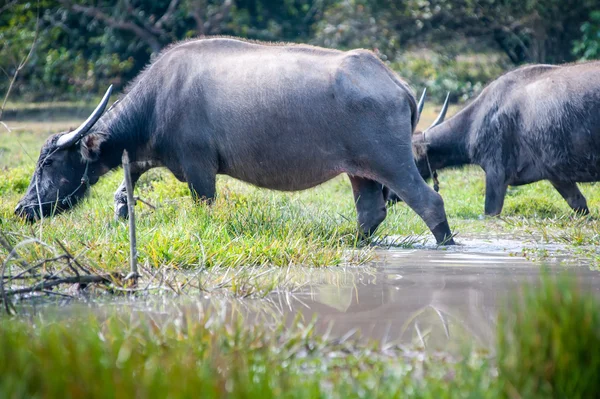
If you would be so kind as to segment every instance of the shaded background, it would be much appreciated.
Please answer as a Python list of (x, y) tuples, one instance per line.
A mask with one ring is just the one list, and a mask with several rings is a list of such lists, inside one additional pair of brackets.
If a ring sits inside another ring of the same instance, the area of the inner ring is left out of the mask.
[(503, 72), (525, 63), (559, 63), (598, 58), (600, 54), (600, 5), (597, 0), (289, 0), (276, 1), (256, 0), (42, 0), (38, 1), (0, 0), (0, 95), (6, 93), (16, 70), (29, 51), (37, 33), (34, 50), (12, 86), (11, 100), (20, 102), (74, 100), (88, 101), (100, 94), (111, 83), (121, 90), (153, 57), (172, 42), (201, 35), (230, 35), (259, 40), (301, 42), (342, 49), (361, 47), (373, 50), (416, 89), (427, 86), (431, 97), (439, 101), (450, 90), (453, 102), (463, 102), (479, 92), (485, 84)]

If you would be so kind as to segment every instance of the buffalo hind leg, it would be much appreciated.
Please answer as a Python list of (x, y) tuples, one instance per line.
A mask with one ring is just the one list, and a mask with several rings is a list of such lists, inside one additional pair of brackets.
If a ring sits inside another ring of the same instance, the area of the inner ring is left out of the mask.
[(582, 215), (586, 215), (589, 214), (589, 209), (585, 198), (578, 188), (576, 183), (572, 182), (556, 181), (551, 181), (551, 183), (554, 187), (561, 195), (575, 212)]
[[(127, 194), (125, 181), (124, 179), (117, 189), (114, 195), (114, 210), (116, 219), (125, 219), (128, 217), (127, 198)], [(146, 162), (140, 163), (132, 162), (130, 165), (130, 172), (132, 183), (132, 185), (135, 189), (135, 186), (141, 175), (153, 167), (155, 166), (150, 163)]]
[(491, 173), (486, 172), (486, 183), (485, 206), (484, 210), (486, 216), (496, 216), (500, 214), (502, 210), (506, 192), (508, 186), (504, 177), (504, 173)]
[(455, 245), (447, 219), (442, 197), (432, 189), (425, 183), (418, 174), (406, 177), (393, 189), (403, 201), (420, 216), (430, 229), (438, 244), (449, 245)]
[[(404, 153), (393, 153), (373, 159), (373, 170), (377, 180), (382, 182), (413, 210), (421, 217), (433, 234), (438, 244), (455, 245), (447, 219), (442, 198), (422, 179), (412, 159), (412, 149), (408, 146), (401, 148)], [(395, 159), (409, 159), (409, 162), (388, 162), (382, 163), (380, 159)], [(389, 149), (393, 150), (394, 146), (390, 144)]]
[(373, 180), (355, 176), (349, 176), (351, 182), (357, 211), (359, 231), (363, 235), (363, 239), (371, 236), (385, 218), (387, 213), (384, 195), (381, 184)]

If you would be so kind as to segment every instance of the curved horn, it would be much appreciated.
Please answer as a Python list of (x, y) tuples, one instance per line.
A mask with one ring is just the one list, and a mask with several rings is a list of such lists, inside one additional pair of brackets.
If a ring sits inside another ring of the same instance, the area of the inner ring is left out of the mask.
[(421, 114), (424, 107), (425, 98), (426, 94), (426, 88), (424, 88), (424, 89), (419, 100), (417, 108), (418, 110), (417, 120), (416, 123), (418, 123), (420, 119)]
[(448, 104), (450, 92), (448, 92), (445, 101), (441, 110), (437, 118), (436, 119), (429, 128), (425, 129), (427, 131), (436, 126), (440, 124), (444, 121), (448, 108)]
[(108, 103), (110, 96), (112, 92), (112, 85), (110, 85), (104, 96), (98, 105), (92, 113), (78, 128), (71, 132), (63, 135), (59, 138), (56, 144), (59, 148), (66, 148), (71, 146), (84, 136), (97, 121), (100, 117), (104, 111)]
[(424, 89), (418, 103), (418, 110), (420, 116), (424, 107), (425, 98), (427, 89), (425, 87)]

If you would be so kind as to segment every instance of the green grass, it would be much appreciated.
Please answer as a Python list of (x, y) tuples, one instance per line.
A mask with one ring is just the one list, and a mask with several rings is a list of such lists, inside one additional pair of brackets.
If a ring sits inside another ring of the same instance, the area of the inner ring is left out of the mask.
[[(137, 195), (159, 207), (156, 211), (138, 203), (137, 221), (140, 261), (154, 267), (191, 268), (203, 261), (207, 266), (272, 265), (335, 265), (347, 261), (348, 248), (356, 248), (356, 217), (350, 185), (346, 177), (342, 176), (313, 189), (297, 193), (284, 193), (260, 189), (226, 177), (218, 178), (218, 199), (212, 208), (193, 205), (186, 185), (179, 182), (165, 170), (155, 170), (146, 174), (135, 189)], [(111, 172), (93, 187), (88, 198), (71, 212), (51, 218), (32, 226), (13, 216), (14, 206), (25, 191), (41, 146), (48, 134), (48, 126), (20, 121), (8, 125), (21, 127), (10, 134), (3, 133), (0, 145), (0, 230), (9, 233), (13, 243), (34, 235), (50, 243), (60, 239), (73, 253), (83, 253), (90, 262), (106, 270), (121, 270), (126, 267), (128, 254), (127, 224), (113, 221), (112, 195), (122, 178), (122, 171)], [(511, 236), (578, 245), (598, 245), (600, 241), (600, 224), (597, 219), (600, 208), (600, 192), (595, 184), (580, 185), (592, 211), (592, 217), (576, 217), (564, 201), (548, 182), (542, 182), (509, 189), (502, 218), (483, 219), (484, 187), (484, 174), (477, 166), (440, 172), (441, 190), (452, 230), (460, 236)], [(430, 233), (420, 218), (402, 203), (389, 209), (388, 216), (378, 231), (379, 236), (395, 235), (419, 237), (429, 237)], [(436, 113), (435, 107), (428, 107), (421, 124), (427, 126)], [(356, 264), (368, 260), (368, 252), (350, 260)], [(73, 121), (59, 122), (55, 130), (74, 125)], [(586, 256), (597, 260), (597, 252), (587, 251)]]

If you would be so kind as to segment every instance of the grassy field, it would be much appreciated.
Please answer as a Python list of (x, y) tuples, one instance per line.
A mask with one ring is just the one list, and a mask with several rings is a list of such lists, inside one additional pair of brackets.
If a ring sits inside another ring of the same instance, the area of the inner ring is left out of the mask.
[[(136, 194), (157, 207), (156, 211), (138, 202), (138, 237), (141, 262), (151, 267), (193, 268), (201, 263), (207, 266), (270, 265), (286, 266), (292, 264), (319, 266), (334, 265), (349, 261), (357, 264), (368, 258), (368, 250), (349, 258), (346, 249), (356, 247), (356, 217), (350, 185), (346, 177), (342, 176), (313, 189), (296, 193), (283, 193), (259, 189), (226, 177), (218, 179), (218, 199), (213, 207), (197, 207), (192, 204), (186, 184), (180, 183), (167, 171), (155, 170), (146, 174), (137, 185)], [(2, 132), (0, 147), (0, 227), (15, 243), (31, 235), (48, 242), (59, 240), (74, 253), (82, 254), (92, 263), (103, 269), (112, 271), (124, 268), (127, 263), (128, 249), (127, 224), (113, 221), (112, 196), (122, 177), (122, 170), (111, 172), (93, 187), (88, 198), (73, 211), (31, 226), (13, 216), (13, 209), (28, 185), (41, 145), (49, 133), (79, 124), (75, 120), (53, 119), (42, 121), (34, 119), (9, 121), (12, 133)], [(575, 217), (564, 201), (547, 181), (509, 189), (502, 217), (493, 219), (483, 218), (484, 186), (483, 172), (477, 167), (468, 168), (440, 172), (441, 190), (452, 230), (460, 236), (528, 238), (535, 241), (567, 243), (575, 250), (600, 243), (600, 224), (597, 217), (600, 210), (600, 191), (597, 184), (580, 184), (592, 212), (592, 217)], [(388, 216), (378, 231), (379, 236), (398, 235), (406, 237), (408, 243), (428, 238), (430, 234), (423, 222), (402, 202), (389, 209)], [(435, 116), (437, 109), (429, 105), (420, 124), (426, 127)], [(584, 249), (585, 255), (598, 264), (598, 253)]]

